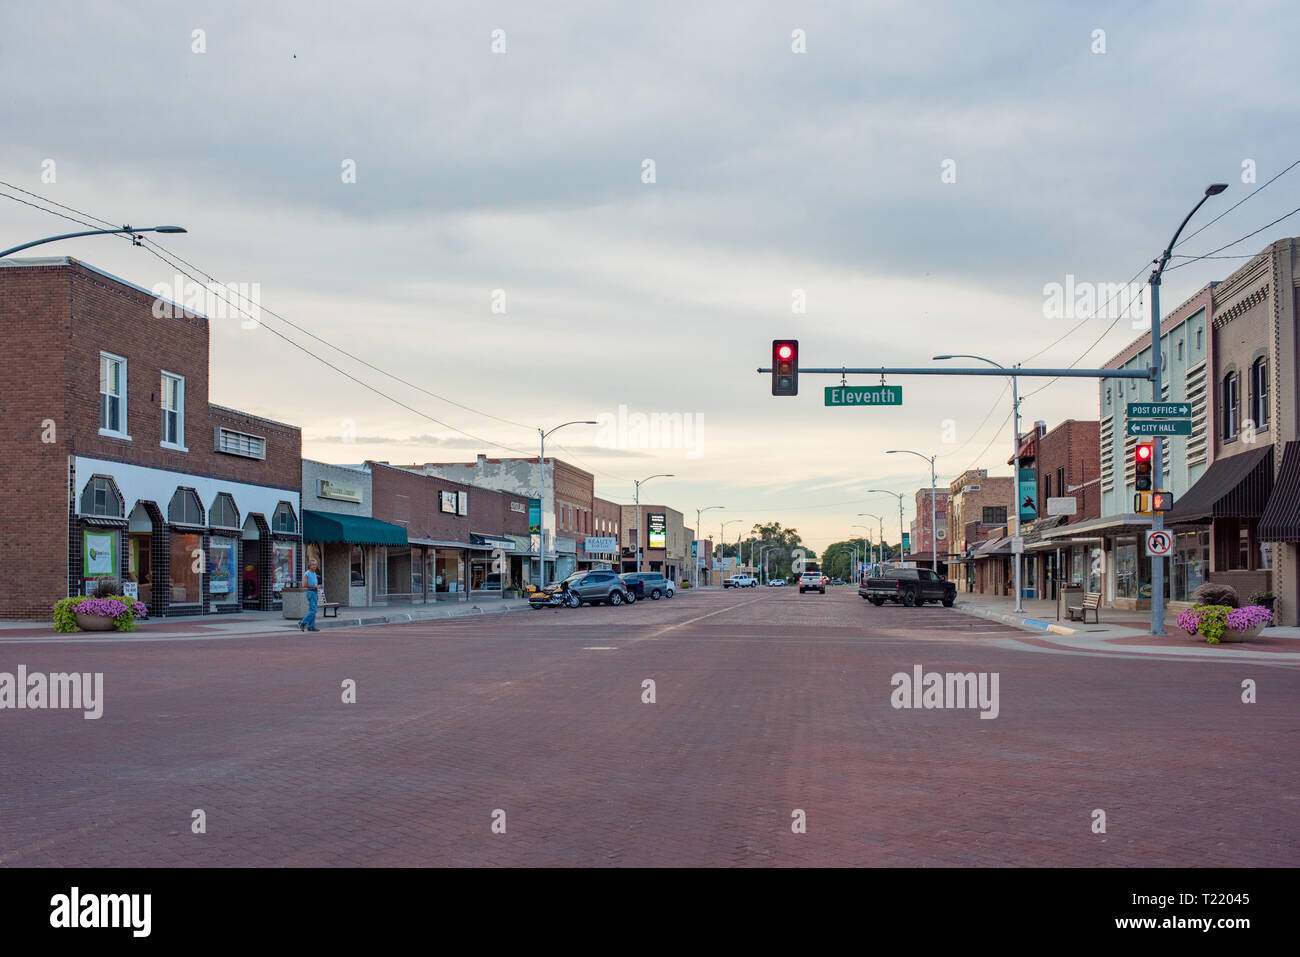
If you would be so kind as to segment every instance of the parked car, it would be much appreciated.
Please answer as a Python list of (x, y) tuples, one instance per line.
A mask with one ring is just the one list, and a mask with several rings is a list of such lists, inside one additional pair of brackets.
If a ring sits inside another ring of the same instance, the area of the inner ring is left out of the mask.
[(641, 582), (640, 597), (647, 597), (657, 601), (660, 597), (666, 596), (670, 598), (675, 596), (675, 583), (660, 573), (646, 572), (624, 574), (619, 577), (626, 584)]
[(801, 574), (799, 582), (799, 590), (801, 595), (808, 591), (813, 590), (817, 591), (821, 594), (825, 594), (828, 579), (819, 572), (806, 571)]
[(618, 605), (635, 600), (629, 593), (628, 589), (616, 572), (609, 570), (577, 572), (565, 579), (567, 590), (577, 600), (571, 607), (578, 607), (584, 604), (595, 604), (606, 603), (612, 605)]
[(909, 607), (924, 605), (928, 601), (939, 601), (946, 607), (952, 607), (955, 602), (956, 586), (929, 569), (905, 568), (891, 568), (883, 571), (880, 575), (867, 578), (858, 588), (859, 595), (879, 607), (887, 600)]
[(751, 576), (747, 575), (736, 575), (723, 580), (723, 588), (757, 587), (757, 580)]
[(845, 585), (847, 583), (843, 580), (838, 578), (832, 578), (829, 584), (835, 586)]

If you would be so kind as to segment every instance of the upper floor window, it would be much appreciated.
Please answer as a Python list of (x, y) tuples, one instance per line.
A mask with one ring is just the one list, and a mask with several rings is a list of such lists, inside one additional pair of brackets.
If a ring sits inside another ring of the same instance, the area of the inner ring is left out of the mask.
[(983, 507), (982, 512), (982, 524), (987, 525), (999, 525), (1007, 523), (1007, 506), (998, 506), (996, 507)]
[(263, 438), (225, 428), (217, 428), (216, 432), (215, 451), (246, 457), (260, 459), (265, 459), (265, 439)]
[(1202, 328), (1197, 328), (1195, 332), (1195, 346), (1198, 353), (1202, 347)]
[(1230, 441), (1235, 439), (1238, 433), (1240, 408), (1239, 379), (1237, 373), (1233, 372), (1225, 376), (1222, 386), (1222, 436), (1225, 441)]
[(1261, 357), (1253, 363), (1251, 370), (1251, 417), (1254, 421), (1256, 428), (1263, 428), (1268, 425), (1269, 417), (1269, 407), (1268, 398), (1269, 392), (1268, 361), (1266, 357)]
[(281, 502), (274, 513), (272, 523), (272, 532), (297, 533), (297, 525), (296, 516), (291, 505), (286, 502)]
[(231, 495), (227, 493), (220, 493), (215, 499), (209, 512), (209, 524), (216, 527), (231, 528), (240, 528), (240, 523), (237, 509)]
[(127, 437), (126, 415), (127, 411), (126, 403), (127, 359), (101, 351), (100, 358), (100, 393), (101, 405), (100, 432)]
[(204, 521), (202, 507), (196, 492), (192, 489), (178, 488), (174, 494), (168, 506), (168, 521), (174, 524), (197, 525), (203, 525)]
[(1181, 338), (1177, 343), (1176, 352), (1178, 360), (1182, 360), (1184, 358), (1183, 351), (1184, 344)]
[(161, 375), (162, 437), (162, 444), (178, 448), (184, 448), (184, 378), (164, 371)]
[(81, 498), (81, 511), (83, 515), (123, 518), (123, 501), (113, 481), (107, 477), (95, 476), (86, 485)]

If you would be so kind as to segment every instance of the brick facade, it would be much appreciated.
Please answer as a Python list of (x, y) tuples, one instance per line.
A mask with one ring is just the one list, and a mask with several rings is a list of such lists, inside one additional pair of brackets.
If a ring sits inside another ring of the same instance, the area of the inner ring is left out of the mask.
[[(9, 345), (0, 355), (0, 375), (8, 386), (0, 396), (0, 480), (6, 493), (0, 501), (0, 526), (5, 529), (5, 548), (0, 551), (0, 618), (47, 618), (54, 599), (82, 592), (82, 533), (96, 528), (117, 535), (117, 580), (124, 577), (130, 553), (128, 524), (134, 511), (139, 533), (155, 535), (148, 572), (151, 582), (170, 582), (168, 505), (175, 488), (204, 488), (203, 509), (226, 486), (238, 503), (256, 486), (259, 502), (286, 501), (298, 513), (301, 439), (299, 429), (209, 404), (209, 330), (206, 318), (178, 309), (155, 309), (156, 298), (148, 292), (67, 257), (35, 260), (9, 260), (0, 270), (0, 320), (9, 333)], [(100, 352), (126, 360), (120, 420), (126, 437), (100, 434)], [(184, 378), (183, 449), (162, 444), (162, 372)], [(83, 517), (80, 505), (85, 484), (96, 474), (112, 478), (123, 498), (120, 519)], [(221, 426), (265, 438), (265, 459), (250, 459), (214, 451), (214, 431)], [(148, 601), (152, 615), (211, 611), (210, 575), (203, 573), (201, 591), (181, 609), (172, 609), (171, 588), (158, 588)], [(257, 607), (273, 607), (269, 589), (261, 587)], [(146, 487), (159, 490), (153, 497), (134, 497), (131, 490)], [(208, 529), (198, 529), (207, 556)], [(236, 569), (243, 569), (244, 555), (236, 555)]]

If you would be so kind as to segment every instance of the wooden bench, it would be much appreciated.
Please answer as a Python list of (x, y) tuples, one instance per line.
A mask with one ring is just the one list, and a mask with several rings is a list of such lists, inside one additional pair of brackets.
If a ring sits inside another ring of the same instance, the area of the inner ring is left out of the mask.
[(333, 610), (333, 617), (339, 617), (339, 610), (342, 603), (336, 603), (324, 602), (319, 605), (321, 611), (322, 617), (330, 617), (330, 610)]
[(1088, 609), (1094, 613), (1094, 622), (1099, 624), (1098, 611), (1101, 598), (1100, 593), (1086, 593), (1082, 605), (1076, 606), (1067, 606), (1067, 613), (1070, 620), (1078, 620), (1086, 623), (1086, 616)]

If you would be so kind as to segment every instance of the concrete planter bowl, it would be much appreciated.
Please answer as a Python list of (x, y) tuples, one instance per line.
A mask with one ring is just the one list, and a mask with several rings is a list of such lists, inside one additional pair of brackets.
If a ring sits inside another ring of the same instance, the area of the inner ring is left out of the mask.
[(78, 628), (84, 631), (114, 631), (117, 625), (114, 617), (76, 613), (76, 620)]
[(1229, 628), (1225, 630), (1220, 638), (1220, 643), (1231, 643), (1244, 642), (1260, 635), (1265, 626), (1261, 623), (1243, 631)]

